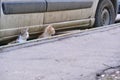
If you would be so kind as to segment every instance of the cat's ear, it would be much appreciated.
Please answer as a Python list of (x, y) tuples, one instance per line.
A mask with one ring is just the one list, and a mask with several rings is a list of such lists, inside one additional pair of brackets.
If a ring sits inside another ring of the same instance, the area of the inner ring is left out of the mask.
[(25, 32), (28, 32), (29, 28), (27, 26), (25, 29)]
[(49, 28), (53, 28), (53, 25), (48, 25)]
[(23, 34), (27, 32), (28, 32), (29, 28), (27, 27), (23, 28), (20, 30), (21, 35), (22, 34)]
[(48, 25), (48, 30), (50, 30), (50, 31), (54, 29), (53, 25)]

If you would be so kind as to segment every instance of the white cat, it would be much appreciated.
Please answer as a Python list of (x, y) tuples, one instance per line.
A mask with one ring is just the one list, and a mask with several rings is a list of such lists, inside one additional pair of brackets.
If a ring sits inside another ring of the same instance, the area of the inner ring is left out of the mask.
[(39, 38), (50, 37), (54, 35), (55, 35), (56, 32), (55, 31), (54, 27), (51, 25), (50, 25), (46, 27), (42, 35), (39, 36)]
[(26, 42), (29, 37), (29, 35), (28, 28), (24, 28), (23, 30), (22, 28), (18, 37), (15, 41), (10, 42), (9, 44), (18, 43), (22, 43)]

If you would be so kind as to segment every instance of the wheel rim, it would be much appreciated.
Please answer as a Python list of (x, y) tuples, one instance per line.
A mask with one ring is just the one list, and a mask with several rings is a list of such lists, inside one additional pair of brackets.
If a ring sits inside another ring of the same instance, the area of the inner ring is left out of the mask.
[(102, 22), (101, 20), (102, 23), (102, 26), (107, 25), (110, 23), (110, 15), (108, 10), (106, 9), (105, 8), (102, 12), (101, 18)]

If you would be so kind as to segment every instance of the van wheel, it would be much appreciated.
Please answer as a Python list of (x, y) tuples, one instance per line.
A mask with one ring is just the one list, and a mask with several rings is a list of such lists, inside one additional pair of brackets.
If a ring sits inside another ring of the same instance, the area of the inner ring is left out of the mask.
[(115, 19), (115, 12), (114, 7), (111, 1), (109, 0), (100, 0), (100, 1), (97, 8), (95, 18), (95, 25), (93, 26), (97, 27), (107, 25), (114, 23)]

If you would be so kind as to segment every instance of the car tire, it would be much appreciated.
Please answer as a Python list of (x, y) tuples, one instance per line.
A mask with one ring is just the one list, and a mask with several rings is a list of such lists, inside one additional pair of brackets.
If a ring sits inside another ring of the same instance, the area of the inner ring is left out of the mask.
[(107, 25), (112, 24), (115, 22), (115, 12), (114, 7), (111, 1), (109, 0), (100, 0), (100, 1), (97, 8), (95, 18), (95, 22), (94, 26), (96, 27), (103, 26)]

